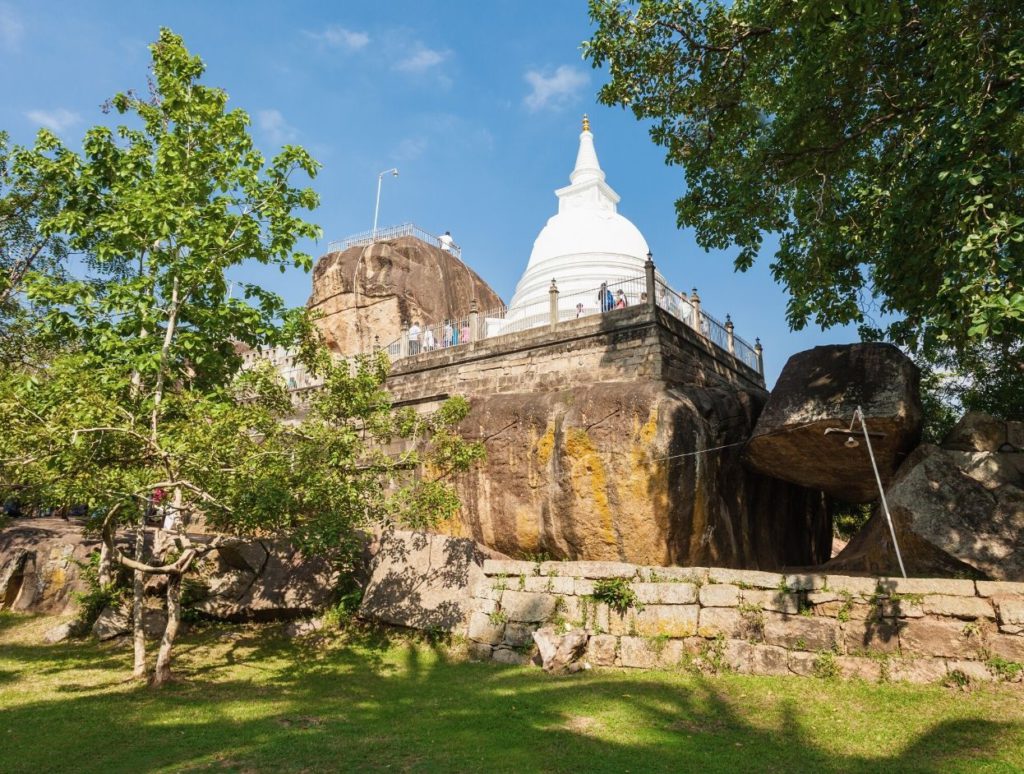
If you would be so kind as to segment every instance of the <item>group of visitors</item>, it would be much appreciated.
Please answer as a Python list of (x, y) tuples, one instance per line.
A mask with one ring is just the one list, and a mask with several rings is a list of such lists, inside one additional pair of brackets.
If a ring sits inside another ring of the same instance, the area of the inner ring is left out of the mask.
[(624, 309), (629, 305), (623, 290), (621, 288), (613, 295), (606, 282), (602, 282), (598, 295), (598, 299), (602, 313), (617, 309)]
[(440, 340), (440, 346), (434, 332), (434, 326), (421, 327), (419, 320), (414, 320), (407, 332), (409, 347), (409, 354), (414, 355), (439, 348), (446, 348), (471, 341), (471, 332), (468, 320), (462, 321), (461, 325), (456, 321), (446, 320), (439, 330)]

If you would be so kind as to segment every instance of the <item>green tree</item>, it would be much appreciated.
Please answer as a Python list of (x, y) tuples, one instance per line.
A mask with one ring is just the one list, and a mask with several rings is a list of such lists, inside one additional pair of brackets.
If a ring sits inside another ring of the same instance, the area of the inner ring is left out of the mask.
[(48, 132), (42, 132), (35, 148), (10, 147), (8, 135), (0, 130), (0, 368), (33, 361), (38, 343), (34, 335), (40, 311), (27, 304), (24, 292), (27, 278), (36, 273), (59, 277), (64, 270), (67, 253), (66, 243), (57, 234), (42, 235), (38, 228), (40, 220), (58, 213), (62, 204), (63, 191), (49, 172), (52, 164), (60, 165), (61, 158), (48, 158), (46, 154), (54, 148), (55, 138)]
[[(310, 551), (329, 552), (343, 562), (357, 527), (386, 517), (415, 524), (450, 515), (456, 503), (448, 478), (480, 456), (480, 447), (465, 443), (453, 430), (468, 408), (456, 399), (429, 416), (393, 409), (383, 388), (387, 359), (363, 358), (351, 363), (331, 361), (307, 316), (286, 311), (279, 297), (254, 285), (243, 285), (243, 299), (229, 297), (224, 271), (248, 261), (310, 269), (311, 257), (294, 251), (298, 238), (319, 236), (319, 229), (293, 213), (318, 205), (314, 191), (290, 183), (295, 174), (315, 175), (318, 165), (302, 148), (287, 146), (269, 162), (252, 146), (245, 112), (227, 109), (226, 93), (198, 83), (205, 66), (166, 28), (152, 47), (152, 93), (144, 98), (129, 91), (111, 99), (111, 109), (130, 118), (126, 125), (88, 130), (81, 157), (48, 138), (48, 151), (35, 156), (38, 175), (58, 185), (63, 197), (59, 211), (39, 218), (36, 228), (43, 237), (60, 236), (89, 259), (74, 278), (27, 275), (25, 295), (46, 308), (45, 333), (76, 341), (77, 346), (35, 368), (12, 368), (0, 377), (0, 482), (34, 500), (89, 505), (112, 557), (134, 570), (135, 675), (147, 673), (141, 614), (145, 575), (166, 574), (168, 619), (152, 679), (156, 685), (170, 678), (173, 646), (180, 620), (182, 580), (199, 557), (230, 540), (256, 535), (287, 535)], [(265, 367), (240, 374), (239, 346), (295, 345), (297, 358), (325, 382), (300, 424), (282, 421), (294, 411), (278, 377)], [(171, 546), (157, 557), (144, 555), (144, 517), (158, 489), (164, 492), (176, 526), (160, 539)], [(135, 553), (127, 556), (113, 540), (118, 526), (135, 527)], [(204, 541), (190, 536), (189, 526), (199, 517), (219, 536)], [(384, 454), (385, 444), (401, 446), (402, 453)]]
[(864, 322), (876, 301), (880, 313), (898, 318), (885, 332), (893, 341), (934, 353), (943, 348), (962, 354), (984, 340), (1011, 344), (1024, 340), (1024, 33), (1019, 4), (1002, 0), (869, 0), (796, 3), (785, 0), (590, 0), (590, 14), (597, 27), (584, 49), (595, 67), (607, 64), (611, 77), (598, 96), (606, 104), (628, 106), (640, 120), (652, 121), (651, 137), (666, 149), (666, 161), (684, 168), (688, 188), (676, 204), (679, 226), (693, 226), (701, 247), (737, 249), (735, 267), (750, 268), (768, 232), (780, 235), (771, 271), (789, 292), (788, 321), (797, 330), (812, 320), (822, 326)]

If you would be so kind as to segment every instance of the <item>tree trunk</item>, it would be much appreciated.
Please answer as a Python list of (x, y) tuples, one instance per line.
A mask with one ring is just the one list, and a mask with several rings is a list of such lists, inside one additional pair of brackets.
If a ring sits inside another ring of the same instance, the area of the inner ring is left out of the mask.
[(112, 582), (112, 561), (110, 548), (105, 541), (100, 544), (100, 553), (98, 571), (98, 582), (101, 588), (106, 588), (110, 586)]
[(178, 573), (168, 574), (168, 583), (166, 600), (167, 604), (167, 624), (161, 642), (152, 683), (156, 688), (171, 680), (172, 647), (178, 632), (181, 618), (181, 596), (182, 574)]
[[(133, 633), (134, 659), (133, 678), (142, 680), (146, 674), (146, 660), (145, 637), (143, 623), (145, 573), (137, 569), (133, 573)], [(145, 535), (145, 523), (138, 525), (136, 532), (135, 551), (134, 559), (139, 562), (143, 562), (143, 555)]]

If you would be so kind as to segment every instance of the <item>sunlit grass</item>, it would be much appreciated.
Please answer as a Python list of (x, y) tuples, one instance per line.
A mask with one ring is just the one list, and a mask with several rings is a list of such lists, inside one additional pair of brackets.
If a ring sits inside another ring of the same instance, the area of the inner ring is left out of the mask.
[(273, 627), (210, 628), (182, 639), (177, 667), (183, 681), (157, 692), (128, 681), (131, 653), (124, 645), (80, 644), (40, 645), (42, 633), (53, 621), (0, 614), (0, 771), (299, 771), (376, 770), (469, 771), (1012, 771), (1024, 768), (1024, 694), (1018, 686), (988, 686), (962, 691), (935, 686), (873, 685), (794, 678), (702, 677), (680, 672), (596, 671), (554, 679), (531, 667), (515, 668), (465, 662), (459, 650), (377, 633), (355, 632), (321, 641), (288, 641)]

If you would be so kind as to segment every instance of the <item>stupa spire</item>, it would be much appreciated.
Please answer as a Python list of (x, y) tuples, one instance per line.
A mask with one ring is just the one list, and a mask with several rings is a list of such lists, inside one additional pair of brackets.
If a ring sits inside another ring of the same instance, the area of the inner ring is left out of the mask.
[(582, 131), (579, 137), (580, 141), (575, 167), (570, 176), (571, 183), (575, 184), (595, 180), (604, 180), (605, 176), (600, 166), (594, 145), (594, 140), (590, 128), (590, 121), (588, 116), (584, 114), (582, 124)]

